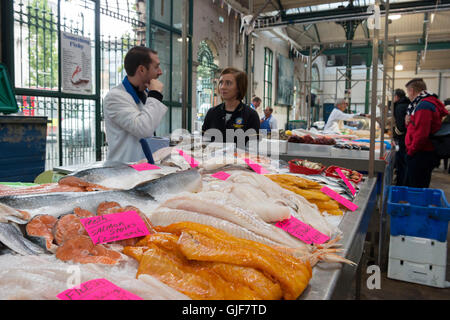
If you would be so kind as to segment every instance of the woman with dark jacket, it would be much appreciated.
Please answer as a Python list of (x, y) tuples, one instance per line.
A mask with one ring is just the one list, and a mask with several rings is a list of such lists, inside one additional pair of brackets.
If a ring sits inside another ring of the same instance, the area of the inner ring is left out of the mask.
[(218, 90), (223, 103), (209, 109), (206, 115), (202, 128), (202, 133), (204, 137), (216, 142), (234, 142), (240, 148), (244, 148), (249, 139), (256, 139), (260, 128), (260, 120), (257, 112), (242, 102), (246, 94), (248, 83), (246, 73), (234, 68), (227, 68), (222, 71), (219, 80)]
[(394, 93), (394, 110), (393, 112), (395, 121), (394, 134), (393, 132), (394, 139), (399, 148), (396, 153), (395, 162), (395, 166), (397, 170), (397, 179), (396, 186), (406, 186), (406, 174), (407, 170), (406, 165), (406, 148), (405, 141), (406, 131), (405, 118), (410, 101), (406, 96), (405, 92), (401, 89), (396, 89)]

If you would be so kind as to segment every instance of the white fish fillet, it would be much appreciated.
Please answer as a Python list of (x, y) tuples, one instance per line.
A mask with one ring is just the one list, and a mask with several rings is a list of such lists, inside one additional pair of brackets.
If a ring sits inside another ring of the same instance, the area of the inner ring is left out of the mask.
[(308, 224), (309, 224), (317, 230), (331, 237), (340, 232), (337, 228), (329, 224), (314, 204), (310, 204), (304, 197), (283, 188), (265, 176), (254, 173), (243, 171), (238, 172), (232, 172), (230, 177), (225, 182), (239, 184), (243, 186), (250, 185), (256, 188), (265, 194), (267, 198), (271, 199), (277, 203), (283, 203), (296, 211), (293, 216)]
[(232, 222), (241, 226), (262, 236), (267, 237), (273, 241), (278, 242), (290, 247), (295, 247), (299, 246), (299, 243), (303, 244), (301, 241), (291, 236), (281, 229), (263, 221), (257, 214), (229, 204), (225, 202), (227, 201), (216, 199), (213, 200), (202, 197), (202, 193), (196, 194), (180, 194), (164, 202), (160, 207), (165, 207), (173, 209), (177, 209), (196, 212), (212, 216)]
[(228, 165), (237, 165), (245, 167), (247, 167), (247, 165), (243, 159), (232, 157), (222, 156), (218, 156), (209, 159), (203, 162), (200, 166), (200, 168), (202, 168), (207, 171), (211, 170), (215, 170), (224, 167)]
[(208, 215), (184, 210), (166, 209), (163, 208), (152, 213), (149, 218), (152, 224), (156, 226), (166, 226), (174, 223), (186, 221), (207, 225), (224, 231), (236, 237), (254, 241), (273, 246), (283, 246), (283, 244), (272, 240), (264, 236), (259, 235), (234, 223)]
[(56, 300), (58, 294), (76, 285), (70, 282), (70, 278), (75, 278), (76, 272), (72, 271), (79, 267), (81, 283), (94, 279), (105, 278), (120, 287), (147, 300), (190, 300), (190, 298), (148, 275), (135, 279), (138, 263), (130, 258), (126, 263), (122, 263), (117, 266), (103, 266), (92, 264), (72, 264), (63, 262), (57, 259), (52, 255), (30, 256), (0, 255), (0, 300)]
[(258, 215), (264, 222), (278, 222), (290, 218), (290, 211), (288, 207), (278, 205), (273, 202), (267, 200), (261, 192), (259, 195), (257, 190), (249, 186), (243, 186), (235, 184), (231, 184), (230, 191), (214, 191), (202, 192), (200, 196), (204, 198), (221, 201), (246, 210)]

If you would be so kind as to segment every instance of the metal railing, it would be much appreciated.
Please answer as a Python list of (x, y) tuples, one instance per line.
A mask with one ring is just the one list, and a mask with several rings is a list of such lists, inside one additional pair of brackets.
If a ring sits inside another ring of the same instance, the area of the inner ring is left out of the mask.
[[(49, 121), (47, 129), (46, 171), (56, 166), (95, 162), (105, 158), (106, 150), (102, 106), (102, 99), (110, 89), (121, 82), (125, 74), (123, 66), (124, 56), (131, 47), (142, 43), (137, 38), (145, 26), (134, 6), (135, 0), (118, 0), (108, 7), (108, 2), (87, 0), (15, 0), (13, 4), (13, 25), (10, 30), (1, 31), (14, 33), (14, 81), (17, 103), (25, 116), (47, 116)], [(60, 31), (81, 35), (91, 39), (93, 95), (80, 95), (61, 92), (61, 71), (60, 60), (61, 54)], [(100, 21), (120, 24), (119, 33), (113, 34), (111, 28), (98, 28)], [(97, 30), (102, 30), (102, 34), (97, 34)]]

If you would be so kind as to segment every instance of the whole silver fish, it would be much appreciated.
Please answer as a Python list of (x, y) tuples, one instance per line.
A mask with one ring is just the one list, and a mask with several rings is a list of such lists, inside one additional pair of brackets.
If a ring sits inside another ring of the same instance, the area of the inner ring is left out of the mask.
[(83, 182), (100, 185), (107, 188), (114, 189), (128, 190), (140, 183), (159, 178), (165, 175), (179, 171), (179, 169), (172, 167), (163, 166), (159, 169), (152, 170), (138, 171), (126, 164), (115, 162), (111, 162), (101, 167), (95, 167), (75, 172), (64, 177), (59, 180), (59, 184), (69, 184), (68, 181), (74, 178), (80, 179)]
[[(60, 215), (73, 212), (74, 208), (79, 207), (94, 212), (100, 203), (107, 201), (113, 201), (117, 202), (122, 206), (131, 205), (136, 207), (145, 212), (154, 207), (155, 197), (167, 194), (174, 194), (185, 191), (192, 192), (199, 192), (202, 188), (202, 184), (201, 175), (194, 169), (169, 174), (158, 179), (142, 183), (129, 190), (96, 191), (94, 192), (64, 192), (44, 194), (39, 194), (8, 196), (0, 197), (0, 217), (14, 217), (17, 223), (20, 223), (18, 210), (27, 212), (32, 218), (39, 214), (45, 214), (59, 217)], [(15, 212), (18, 214), (11, 214)], [(6, 219), (10, 221), (13, 219)]]
[(26, 239), (22, 235), (21, 231), (16, 226), (11, 223), (0, 223), (0, 242), (10, 249), (22, 255), (38, 254), (45, 253), (45, 250)]

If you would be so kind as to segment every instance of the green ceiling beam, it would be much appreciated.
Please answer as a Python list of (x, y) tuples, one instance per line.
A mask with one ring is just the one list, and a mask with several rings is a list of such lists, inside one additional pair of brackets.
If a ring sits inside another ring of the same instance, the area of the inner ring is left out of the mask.
[[(398, 52), (419, 51), (424, 49), (424, 43), (415, 43), (413, 44), (397, 44), (396, 51)], [(450, 41), (448, 42), (434, 42), (428, 43), (427, 50), (450, 50)], [(325, 55), (346, 55), (348, 50), (344, 47), (341, 48), (337, 48), (327, 49), (322, 53)], [(372, 48), (368, 46), (363, 47), (352, 47), (352, 54), (367, 54), (371, 52)], [(304, 55), (309, 55), (309, 51), (305, 50), (301, 52)], [(380, 45), (379, 53), (382, 54), (383, 52), (383, 47)], [(390, 45), (389, 48), (393, 48), (393, 45)]]

